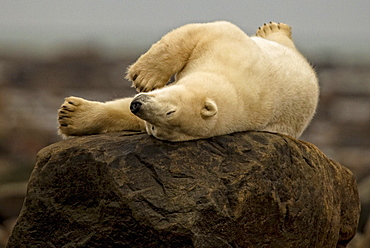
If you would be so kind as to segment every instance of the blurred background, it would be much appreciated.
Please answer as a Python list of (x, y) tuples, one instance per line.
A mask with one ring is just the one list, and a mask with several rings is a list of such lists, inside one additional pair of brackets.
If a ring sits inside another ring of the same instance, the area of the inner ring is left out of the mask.
[(369, 219), (370, 209), (370, 15), (370, 1), (365, 0), (351, 1), (342, 0), (330, 1), (315, 0), (307, 1), (240, 1), (230, 0), (226, 1), (212, 0), (195, 1), (153, 0), (137, 1), (113, 0), (99, 1), (95, 0), (63, 1), (41, 0), (0, 0), (0, 248), (5, 246), (6, 240), (20, 210), (26, 190), (27, 181), (34, 166), (37, 152), (44, 147), (61, 139), (57, 134), (57, 111), (64, 98), (71, 95), (99, 101), (106, 101), (136, 94), (124, 77), (127, 66), (132, 63), (154, 43), (169, 31), (187, 23), (226, 20), (233, 22), (251, 36), (262, 23), (271, 21), (288, 23), (293, 29), (293, 37), (298, 48), (310, 61), (317, 71), (320, 80), (321, 94), (318, 111), (311, 125), (301, 138), (318, 146), (329, 157), (352, 169), (359, 184), (363, 210), (358, 234), (350, 247), (366, 247), (366, 236), (370, 235)]

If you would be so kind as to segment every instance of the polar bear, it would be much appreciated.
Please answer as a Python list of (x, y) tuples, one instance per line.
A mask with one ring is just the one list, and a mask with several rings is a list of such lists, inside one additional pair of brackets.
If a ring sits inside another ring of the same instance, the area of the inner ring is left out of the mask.
[[(297, 50), (292, 40), (290, 25), (271, 22), (260, 27), (254, 37), (248, 36), (234, 24), (224, 21), (210, 23), (185, 25), (168, 33), (128, 68), (127, 77), (140, 93), (132, 98), (125, 98), (103, 103), (72, 97), (66, 98), (59, 111), (59, 133), (66, 137), (126, 130), (143, 131), (161, 140), (180, 141), (208, 138), (214, 136), (249, 130), (277, 132), (298, 138), (310, 122), (315, 112), (318, 101), (319, 89), (316, 74), (308, 62)], [(175, 83), (168, 84), (170, 78), (175, 75)]]

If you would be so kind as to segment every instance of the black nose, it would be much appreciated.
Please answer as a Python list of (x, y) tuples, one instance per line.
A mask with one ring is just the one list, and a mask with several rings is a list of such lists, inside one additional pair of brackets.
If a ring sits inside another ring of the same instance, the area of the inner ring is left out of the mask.
[(130, 111), (134, 114), (135, 114), (140, 110), (142, 103), (137, 101), (132, 101), (130, 105)]

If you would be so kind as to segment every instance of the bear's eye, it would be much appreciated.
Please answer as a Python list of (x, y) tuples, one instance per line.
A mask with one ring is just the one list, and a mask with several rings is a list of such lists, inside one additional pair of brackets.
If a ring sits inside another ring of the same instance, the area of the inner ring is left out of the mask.
[(173, 115), (171, 114), (175, 113), (175, 110), (173, 110), (166, 113), (166, 115), (167, 117)]

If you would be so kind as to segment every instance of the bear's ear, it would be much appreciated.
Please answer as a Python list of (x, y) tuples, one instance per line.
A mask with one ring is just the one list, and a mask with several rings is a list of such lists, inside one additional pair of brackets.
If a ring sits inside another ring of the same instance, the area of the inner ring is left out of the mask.
[(201, 110), (201, 115), (204, 117), (211, 117), (215, 115), (218, 111), (218, 110), (217, 106), (215, 102), (207, 98), (202, 109)]

